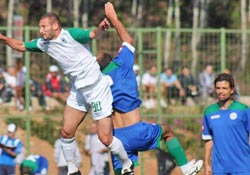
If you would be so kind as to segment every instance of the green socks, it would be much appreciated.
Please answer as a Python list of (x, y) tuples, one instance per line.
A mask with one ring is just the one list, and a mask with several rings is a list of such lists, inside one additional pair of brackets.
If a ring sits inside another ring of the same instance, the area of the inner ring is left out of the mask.
[(174, 158), (178, 165), (179, 166), (181, 166), (187, 164), (188, 161), (185, 153), (177, 138), (175, 136), (174, 138), (166, 142), (166, 148), (167, 146), (168, 151)]

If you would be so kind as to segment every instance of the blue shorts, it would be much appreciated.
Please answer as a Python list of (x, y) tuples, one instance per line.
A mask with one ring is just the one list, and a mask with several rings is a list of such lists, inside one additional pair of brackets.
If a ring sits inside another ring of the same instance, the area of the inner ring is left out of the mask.
[[(162, 134), (162, 129), (160, 125), (152, 123), (151, 123), (140, 122), (133, 125), (127, 127), (115, 129), (114, 132), (114, 136), (121, 140), (129, 158), (134, 162), (134, 165), (138, 165), (138, 151), (145, 151), (155, 149), (160, 147), (160, 142)], [(122, 165), (120, 161), (116, 156), (112, 155), (112, 161), (114, 170), (118, 170), (122, 168)]]
[(234, 173), (213, 173), (213, 175), (250, 175), (250, 171), (246, 172)]

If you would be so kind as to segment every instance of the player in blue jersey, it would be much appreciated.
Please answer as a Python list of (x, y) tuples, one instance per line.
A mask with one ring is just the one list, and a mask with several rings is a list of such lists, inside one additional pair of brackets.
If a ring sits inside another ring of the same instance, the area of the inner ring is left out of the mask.
[(8, 133), (1, 136), (0, 137), (0, 175), (15, 175), (16, 163), (17, 157), (22, 154), (23, 145), (21, 141), (21, 140), (16, 137), (16, 132), (17, 128), (15, 124), (14, 123), (10, 123), (7, 128), (8, 132)]
[(218, 75), (214, 82), (214, 86), (218, 102), (207, 107), (204, 114), (203, 123), (202, 138), (205, 142), (204, 149), (205, 149), (204, 153), (205, 175), (250, 175), (250, 165), (249, 167), (250, 157), (249, 135), (250, 129), (250, 110), (246, 105), (241, 103), (234, 100), (235, 90), (235, 86), (233, 77), (229, 74), (223, 73)]
[(20, 168), (21, 175), (48, 175), (48, 162), (47, 158), (41, 155), (37, 155), (31, 154), (21, 163)]
[[(122, 23), (118, 18), (112, 3), (105, 3), (105, 11), (106, 15), (116, 30), (122, 42), (123, 42), (118, 54), (114, 59), (108, 54), (103, 52), (97, 55), (97, 60), (103, 73), (110, 77), (112, 96), (113, 94), (113, 107), (114, 111), (112, 116), (115, 129), (113, 134), (122, 141), (127, 152), (130, 158), (136, 166), (138, 163), (138, 151), (144, 151), (159, 148), (160, 144), (160, 140), (164, 140), (168, 149), (170, 154), (174, 157), (183, 174), (188, 175), (195, 174), (201, 169), (203, 162), (202, 160), (198, 161), (192, 161), (188, 162), (186, 155), (177, 139), (173, 134), (169, 126), (165, 125), (152, 124), (141, 121), (141, 118), (139, 108), (141, 101), (138, 94), (138, 88), (135, 75), (133, 71), (134, 55), (135, 48), (133, 46), (133, 40)], [(112, 157), (113, 165), (116, 174), (119, 174), (121, 167), (120, 161), (114, 157)]]
[(25, 42), (5, 36), (0, 33), (0, 40), (4, 41), (7, 45), (16, 50), (22, 52), (26, 51), (45, 52), (55, 60), (62, 69), (64, 73), (69, 77), (71, 84), (70, 94), (67, 99), (63, 117), (63, 126), (61, 132), (61, 136), (63, 152), (68, 165), (68, 175), (77, 175), (81, 174), (76, 165), (74, 160), (75, 144), (74, 140), (75, 132), (86, 116), (88, 111), (92, 109), (93, 119), (97, 121), (98, 136), (102, 143), (109, 148), (111, 152), (118, 156), (122, 162), (124, 171), (126, 170), (131, 171), (132, 162), (128, 157), (126, 152), (120, 140), (113, 136), (113, 126), (111, 117), (112, 109), (112, 96), (107, 79), (101, 72), (95, 57), (92, 54), (86, 44), (94, 38), (99, 38), (110, 26), (109, 22), (105, 19), (100, 23), (98, 28), (94, 30), (85, 30), (78, 28), (71, 28), (67, 30), (62, 28), (59, 17), (55, 13), (51, 12), (44, 15), (39, 21), (40, 33), (41, 37), (27, 42)]

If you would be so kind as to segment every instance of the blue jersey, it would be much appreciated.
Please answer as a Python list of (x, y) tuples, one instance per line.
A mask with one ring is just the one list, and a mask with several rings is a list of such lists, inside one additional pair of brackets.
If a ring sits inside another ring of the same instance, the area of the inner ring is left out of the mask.
[[(9, 136), (5, 135), (4, 135), (0, 137), (0, 144), (1, 144), (5, 146), (13, 149), (13, 150), (16, 154), (20, 154), (22, 150), (23, 146), (22, 142), (19, 139), (15, 138), (10, 138)], [(15, 158), (6, 152), (5, 150), (1, 149), (0, 150), (0, 165), (16, 166)]]
[(113, 97), (113, 108), (118, 110), (121, 112), (129, 112), (139, 107), (141, 103), (138, 92), (138, 87), (136, 79), (136, 77), (133, 70), (134, 56), (134, 47), (129, 44), (125, 42), (124, 42), (118, 54), (113, 60), (112, 62), (107, 65), (107, 66), (102, 72), (107, 75), (111, 77), (113, 84), (111, 85), (111, 89)]
[(250, 149), (248, 139), (249, 141), (250, 123), (250, 112), (249, 108), (245, 105), (241, 103), (233, 101), (227, 110), (221, 110), (217, 103), (210, 106), (206, 109), (203, 120), (202, 140), (213, 140), (212, 157), (212, 169), (213, 173), (241, 173), (250, 171), (250, 165), (249, 167), (250, 159)]
[(22, 163), (23, 165), (31, 168), (32, 170), (31, 174), (33, 175), (34, 174), (44, 174), (42, 175), (48, 174), (48, 161), (44, 156), (38, 155), (29, 155)]

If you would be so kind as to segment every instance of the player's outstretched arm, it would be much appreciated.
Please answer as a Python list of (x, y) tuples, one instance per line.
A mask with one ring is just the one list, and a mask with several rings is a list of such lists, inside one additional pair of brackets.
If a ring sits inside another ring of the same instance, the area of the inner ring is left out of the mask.
[(119, 19), (118, 20), (117, 14), (112, 3), (108, 2), (105, 5), (105, 13), (108, 18), (115, 28), (118, 33), (120, 38), (122, 42), (126, 42), (132, 45), (133, 44), (133, 40), (132, 38), (124, 26)]
[(98, 28), (90, 32), (90, 38), (95, 39), (97, 39), (101, 38), (104, 33), (110, 28), (110, 24), (108, 20), (105, 18), (104, 18), (99, 25)]
[(5, 36), (0, 33), (0, 40), (3, 41), (9, 46), (13, 49), (18, 51), (22, 52), (26, 51), (26, 49), (23, 41), (22, 41), (15, 39)]

